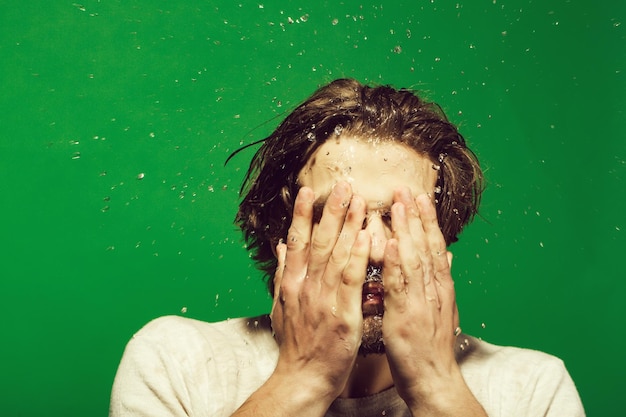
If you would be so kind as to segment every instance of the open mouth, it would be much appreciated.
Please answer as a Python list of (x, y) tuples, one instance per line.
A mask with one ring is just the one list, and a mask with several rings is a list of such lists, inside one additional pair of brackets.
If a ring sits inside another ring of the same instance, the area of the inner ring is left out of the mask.
[(382, 314), (384, 309), (383, 307), (384, 297), (384, 289), (382, 281), (382, 270), (380, 267), (369, 265), (367, 271), (365, 281), (363, 285), (362, 298), (362, 307), (364, 315), (375, 314)]

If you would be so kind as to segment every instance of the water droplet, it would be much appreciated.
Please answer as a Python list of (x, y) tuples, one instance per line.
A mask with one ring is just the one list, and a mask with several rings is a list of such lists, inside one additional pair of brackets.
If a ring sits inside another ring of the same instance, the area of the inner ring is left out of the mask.
[(72, 158), (73, 160), (80, 159), (81, 155), (81, 153), (79, 152), (74, 152), (72, 156)]
[(435, 193), (441, 193), (442, 189), (440, 186), (436, 186), (434, 190)]
[(207, 189), (208, 189), (209, 192), (214, 192), (215, 190), (214, 191), (214, 187), (213, 185), (209, 185)]
[(400, 54), (402, 51), (402, 47), (400, 45), (396, 45), (393, 49), (393, 52), (397, 54)]
[(111, 206), (107, 205), (105, 206), (100, 210), (103, 212), (105, 212), (109, 211), (110, 207)]
[(185, 306), (184, 305), (181, 309), (181, 313), (185, 314), (186, 312), (187, 314), (187, 307)]
[(139, 173), (137, 176), (137, 179), (140, 180), (142, 180), (145, 176), (146, 175), (142, 172), (143, 173)]
[(339, 22), (340, 21), (336, 18), (335, 17), (332, 21), (332, 24), (333, 26), (338, 24)]
[(483, 322), (482, 324), (481, 322), (481, 326), (484, 330), (486, 328), (486, 324)]

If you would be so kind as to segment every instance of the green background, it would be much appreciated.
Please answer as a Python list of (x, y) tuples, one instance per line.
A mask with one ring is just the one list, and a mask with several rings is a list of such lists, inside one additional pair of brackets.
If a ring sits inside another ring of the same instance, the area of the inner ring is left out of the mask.
[(245, 150), (224, 168), (224, 161), (232, 151), (269, 133), (284, 115), (320, 85), (340, 76), (411, 88), (440, 103), (476, 151), (486, 171), (487, 187), (480, 216), (452, 248), (463, 330), (493, 342), (540, 349), (563, 358), (575, 380), (589, 416), (626, 416), (623, 402), (626, 340), (623, 326), (625, 285), (621, 257), (625, 248), (626, 100), (626, 9), (623, 1), (397, 1), (393, 2), (185, 1), (143, 0), (7, 1), (0, 4), (0, 196), (1, 200), (0, 311), (2, 338), (0, 345), (0, 415), (5, 416), (106, 416), (111, 383), (126, 341), (148, 320), (169, 313), (210, 320), (267, 312), (270, 302), (232, 222), (238, 199), (238, 189), (253, 149)]

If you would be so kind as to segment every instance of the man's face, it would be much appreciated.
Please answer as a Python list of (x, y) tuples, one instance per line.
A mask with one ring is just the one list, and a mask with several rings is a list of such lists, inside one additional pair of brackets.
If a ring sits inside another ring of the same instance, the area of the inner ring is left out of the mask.
[(407, 146), (396, 142), (364, 139), (347, 136), (336, 139), (331, 138), (318, 148), (301, 171), (298, 178), (300, 185), (312, 188), (316, 196), (315, 218), (319, 220), (324, 203), (332, 188), (338, 181), (343, 180), (351, 184), (353, 192), (363, 197), (367, 205), (367, 219), (364, 227), (371, 236), (370, 265), (364, 277), (362, 305), (364, 321), (363, 338), (360, 350), (362, 354), (383, 352), (382, 333), (383, 297), (382, 278), (380, 272), (383, 261), (385, 244), (392, 235), (390, 213), (393, 202), (393, 193), (396, 188), (408, 187), (414, 196), (426, 193), (433, 193), (436, 180), (436, 171), (432, 169), (432, 162)]

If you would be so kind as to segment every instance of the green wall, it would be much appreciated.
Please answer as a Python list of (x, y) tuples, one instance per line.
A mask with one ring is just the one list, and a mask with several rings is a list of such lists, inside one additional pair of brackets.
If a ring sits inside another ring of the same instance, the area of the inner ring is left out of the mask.
[(126, 341), (148, 320), (171, 313), (212, 321), (268, 311), (269, 299), (232, 223), (244, 170), (254, 150), (244, 151), (224, 168), (224, 161), (233, 150), (270, 132), (281, 117), (321, 84), (342, 77), (415, 88), (442, 105), (474, 147), (485, 168), (488, 182), (481, 215), (454, 246), (456, 278), (463, 329), (492, 342), (538, 348), (562, 357), (576, 381), (589, 416), (624, 416), (625, 284), (620, 258), (625, 249), (626, 133), (624, 111), (626, 103), (626, 3), (550, 0), (344, 2), (107, 0), (5, 1), (0, 4), (0, 234), (1, 416), (106, 416), (111, 383)]

